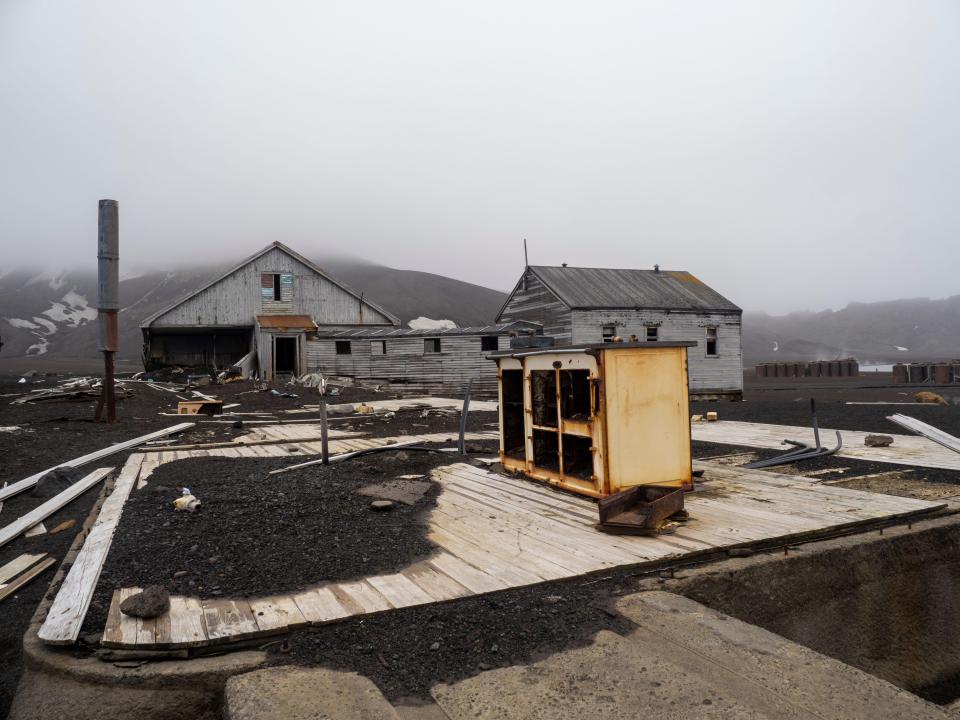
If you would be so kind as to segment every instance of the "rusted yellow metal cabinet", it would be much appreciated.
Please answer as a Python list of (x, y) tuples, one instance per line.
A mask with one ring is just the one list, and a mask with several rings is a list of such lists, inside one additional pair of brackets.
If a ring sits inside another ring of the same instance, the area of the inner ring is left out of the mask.
[(643, 484), (692, 488), (687, 366), (687, 348), (695, 343), (613, 343), (552, 348), (504, 351), (490, 355), (498, 362), (500, 421), (500, 456), (504, 467), (588, 496), (601, 497)]

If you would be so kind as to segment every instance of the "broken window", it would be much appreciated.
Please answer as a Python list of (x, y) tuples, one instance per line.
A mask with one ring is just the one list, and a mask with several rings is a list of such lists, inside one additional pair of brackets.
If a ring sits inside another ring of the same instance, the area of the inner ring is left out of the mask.
[(706, 327), (706, 355), (709, 357), (718, 355), (718, 329), (715, 327)]
[(588, 370), (560, 370), (560, 385), (561, 415), (564, 419), (586, 421), (590, 416), (590, 386)]
[(607, 324), (602, 326), (602, 342), (606, 343), (613, 342), (613, 339), (616, 335), (616, 324)]
[(282, 301), (285, 296), (288, 300), (292, 294), (293, 274), (289, 273), (263, 273), (261, 276), (261, 296), (263, 300), (272, 301)]
[(646, 329), (646, 340), (649, 342), (658, 341), (659, 337), (659, 330), (658, 326), (652, 325), (647, 325), (645, 331)]
[(523, 391), (523, 379), (521, 370), (505, 370), (501, 372), (502, 410), (504, 428), (503, 433), (504, 450), (505, 454), (522, 460), (525, 456)]
[(558, 422), (557, 413), (557, 400), (556, 371), (552, 370), (535, 370), (530, 372), (533, 416), (533, 424), (537, 426), (550, 427), (557, 427)]
[(592, 442), (591, 438), (565, 434), (562, 437), (563, 475), (573, 477), (584, 480), (591, 480), (593, 476), (593, 463)]
[(370, 342), (370, 349), (371, 355), (384, 355), (387, 353), (386, 344), (386, 340), (374, 340)]
[(349, 341), (335, 341), (335, 350), (337, 355), (348, 355), (352, 353), (351, 342)]
[(557, 472), (559, 469), (559, 446), (557, 433), (552, 431), (534, 430), (533, 435), (534, 465), (540, 468)]
[(490, 351), (494, 351), (498, 350), (498, 336), (483, 336), (481, 339), (481, 351), (485, 352)]
[(435, 353), (441, 353), (441, 342), (440, 338), (431, 338), (424, 340), (424, 354)]

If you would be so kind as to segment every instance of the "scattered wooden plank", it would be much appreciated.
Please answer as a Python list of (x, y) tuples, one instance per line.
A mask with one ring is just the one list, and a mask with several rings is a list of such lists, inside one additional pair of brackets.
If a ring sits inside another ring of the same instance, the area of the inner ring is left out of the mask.
[(886, 418), (892, 422), (927, 438), (955, 452), (960, 453), (960, 438), (957, 438), (929, 424), (908, 416), (899, 413)]
[(259, 629), (263, 631), (279, 631), (289, 628), (301, 627), (308, 624), (308, 622), (292, 597), (278, 596), (250, 600), (250, 607)]
[(244, 600), (201, 600), (208, 639), (212, 641), (219, 640), (236, 640), (254, 637), (261, 633), (255, 618), (248, 602)]
[(36, 554), (23, 554), (15, 558), (1, 567), (0, 568), (0, 584), (6, 584), (14, 577), (45, 557), (47, 553), (40, 553)]
[(128, 450), (149, 441), (184, 431), (194, 426), (194, 423), (181, 423), (171, 427), (122, 442), (52, 467), (26, 478), (0, 490), (0, 501), (30, 489), (36, 485), (41, 477), (52, 470), (60, 467), (77, 468), (101, 460), (114, 454)]
[(45, 642), (58, 645), (71, 644), (76, 641), (99, 577), (125, 502), (138, 476), (144, 455), (134, 453), (130, 456), (121, 471), (114, 486), (114, 490), (102, 505), (98, 517), (73, 563), (56, 596), (38, 633), (39, 637)]
[(33, 537), (38, 535), (47, 534), (47, 529), (42, 521), (27, 530), (24, 534), (24, 537)]
[(81, 495), (105, 478), (114, 468), (98, 468), (60, 493), (35, 508), (17, 520), (0, 530), (0, 547), (14, 539), (39, 523)]
[(0, 588), (0, 601), (11, 595), (31, 581), (44, 571), (53, 565), (57, 561), (53, 558), (48, 558), (15, 578), (9, 583)]

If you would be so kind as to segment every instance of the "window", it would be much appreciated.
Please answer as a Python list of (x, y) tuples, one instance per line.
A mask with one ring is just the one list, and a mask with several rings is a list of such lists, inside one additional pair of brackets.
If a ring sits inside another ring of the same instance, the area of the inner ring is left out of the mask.
[(710, 357), (714, 357), (718, 355), (718, 337), (717, 333), (718, 331), (716, 327), (706, 327), (706, 356)]
[(481, 339), (481, 350), (485, 352), (488, 351), (494, 351), (498, 350), (498, 336), (482, 336)]
[(280, 301), (284, 299), (284, 295), (289, 300), (292, 294), (293, 276), (291, 273), (263, 273), (261, 276), (261, 296), (263, 300), (270, 301)]
[(435, 353), (441, 353), (441, 340), (437, 338), (424, 339), (424, 354)]
[(386, 344), (386, 340), (374, 340), (370, 342), (370, 351), (371, 355), (384, 355), (387, 353)]
[(650, 325), (645, 327), (646, 339), (649, 343), (650, 342), (658, 341), (659, 337), (659, 327), (654, 325)]
[(616, 325), (614, 324), (602, 325), (602, 342), (606, 343), (613, 342), (613, 339), (616, 335)]
[(349, 341), (335, 341), (335, 350), (337, 355), (349, 355), (352, 353), (351, 342)]

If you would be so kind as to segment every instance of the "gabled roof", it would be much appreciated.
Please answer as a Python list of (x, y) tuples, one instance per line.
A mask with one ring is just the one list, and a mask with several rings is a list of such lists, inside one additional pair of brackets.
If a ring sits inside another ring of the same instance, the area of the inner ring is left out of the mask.
[(362, 295), (348, 286), (332, 277), (311, 261), (278, 241), (274, 241), (256, 253), (247, 258), (229, 270), (192, 292), (182, 297), (170, 305), (144, 319), (141, 324), (141, 328), (148, 328), (159, 317), (223, 280), (238, 270), (272, 250), (276, 248), (305, 265), (322, 277), (388, 318), (396, 325), (400, 325), (400, 319), (372, 302), (363, 299)]
[(667, 309), (697, 311), (718, 311), (739, 312), (740, 308), (687, 271), (679, 271), (540, 266), (527, 267), (557, 298), (571, 309)]

